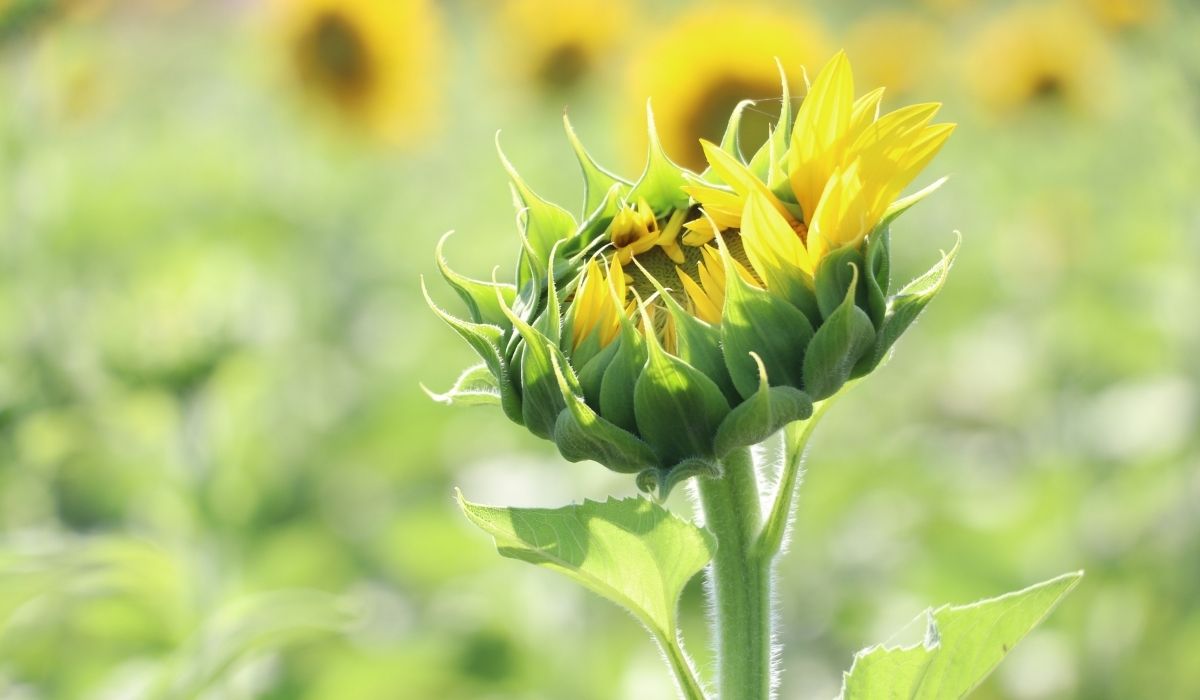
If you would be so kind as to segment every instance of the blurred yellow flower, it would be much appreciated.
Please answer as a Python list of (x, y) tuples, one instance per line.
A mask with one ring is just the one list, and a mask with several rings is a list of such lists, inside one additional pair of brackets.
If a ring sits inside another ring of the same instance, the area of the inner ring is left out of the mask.
[(1162, 10), (1162, 0), (1081, 0), (1086, 8), (1097, 21), (1109, 28), (1117, 30), (1145, 25), (1155, 20)]
[[(642, 42), (644, 49), (634, 58), (629, 81), (637, 104), (651, 98), (665, 150), (678, 163), (692, 169), (702, 169), (706, 161), (698, 144), (700, 139), (720, 140), (731, 111), (739, 101), (748, 98), (771, 98), (779, 94), (780, 80), (776, 58), (785, 66), (817, 65), (830, 54), (824, 32), (818, 24), (792, 13), (739, 5), (724, 5), (695, 10), (660, 33), (649, 35)], [(745, 114), (742, 123), (743, 147), (749, 152), (762, 143), (778, 109), (777, 105)], [(639, 120), (630, 132), (645, 136)], [(632, 106), (628, 112), (640, 118), (641, 110)]]
[(428, 130), (436, 94), (439, 40), (437, 19), (430, 0), (276, 0), (294, 68), (303, 85), (313, 94), (386, 141), (408, 144)]
[(846, 42), (849, 55), (853, 59), (856, 72), (868, 84), (886, 87), (889, 95), (902, 95), (911, 91), (928, 78), (938, 64), (938, 59), (942, 46), (942, 36), (934, 24), (917, 14), (900, 10), (886, 10), (869, 15), (858, 22), (849, 31)]
[(964, 64), (968, 85), (979, 101), (987, 108), (1000, 113), (1012, 112), (1035, 102), (1052, 101), (1086, 109), (1093, 105), (1107, 70), (1110, 58), (1107, 45), (1092, 23), (1074, 7), (1060, 3), (1018, 6), (995, 18), (970, 40)]
[(598, 68), (627, 27), (630, 14), (628, 0), (508, 0), (503, 3), (501, 22), (503, 47), (507, 58), (515, 60), (523, 77), (543, 90), (558, 91), (572, 88)]

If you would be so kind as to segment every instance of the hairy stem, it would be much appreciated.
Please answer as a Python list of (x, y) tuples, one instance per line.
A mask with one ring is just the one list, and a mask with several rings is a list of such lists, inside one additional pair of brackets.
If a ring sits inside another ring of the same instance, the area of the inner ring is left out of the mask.
[(756, 545), (762, 523), (762, 513), (755, 469), (749, 450), (739, 450), (724, 459), (722, 477), (696, 479), (699, 497), (707, 527), (716, 538), (717, 551), (708, 571), (709, 592), (714, 614), (714, 637), (718, 660), (717, 697), (721, 700), (770, 700), (773, 686), (771, 586), (769, 563), (756, 555)]
[(694, 667), (683, 649), (679, 639), (664, 633), (655, 635), (675, 679), (682, 700), (708, 700), (696, 675)]

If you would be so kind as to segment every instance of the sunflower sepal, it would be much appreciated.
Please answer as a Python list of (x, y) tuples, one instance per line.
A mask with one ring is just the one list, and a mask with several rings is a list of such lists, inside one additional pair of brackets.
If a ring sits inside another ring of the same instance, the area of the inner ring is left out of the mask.
[(647, 353), (645, 340), (633, 327), (631, 323), (623, 320), (619, 337), (615, 342), (618, 346), (601, 381), (599, 398), (600, 414), (615, 424), (629, 431), (638, 431), (634, 405), (634, 388), (646, 364)]
[(806, 393), (794, 387), (788, 386), (771, 387), (768, 382), (766, 370), (761, 360), (756, 353), (751, 353), (759, 371), (759, 389), (755, 394), (733, 408), (718, 428), (714, 441), (714, 453), (721, 460), (735, 450), (760, 443), (790, 423), (809, 418), (813, 411), (812, 401)]
[(638, 267), (656, 290), (658, 299), (663, 303), (674, 324), (676, 339), (675, 355), (700, 371), (715, 382), (732, 406), (741, 400), (726, 365), (721, 344), (721, 335), (719, 329), (703, 321), (685, 310), (672, 293), (667, 289), (639, 263)]
[(824, 399), (837, 392), (851, 376), (860, 359), (876, 348), (876, 332), (868, 315), (856, 304), (855, 295), (859, 274), (857, 265), (852, 270), (852, 278), (841, 303), (818, 329), (807, 349), (803, 364), (804, 384), (806, 390), (815, 402)]
[(498, 380), (486, 364), (481, 362), (468, 368), (462, 372), (451, 388), (442, 393), (434, 392), (421, 384), (421, 388), (433, 401), (449, 405), (469, 406), (480, 405), (490, 405), (499, 406), (501, 402), (501, 392)]
[[(882, 362), (891, 348), (899, 338), (916, 319), (944, 285), (961, 244), (961, 235), (956, 232), (957, 240), (953, 248), (948, 252), (943, 252), (942, 258), (925, 273), (910, 282), (888, 299), (887, 312), (879, 332), (871, 358), (871, 368)], [(861, 376), (860, 372), (856, 369), (856, 374)]]
[(490, 324), (506, 329), (510, 327), (507, 317), (501, 310), (495, 299), (498, 291), (510, 306), (516, 298), (516, 286), (509, 284), (501, 284), (472, 279), (453, 270), (449, 265), (444, 255), (445, 242), (454, 233), (450, 230), (440, 238), (435, 249), (435, 259), (440, 273), (449, 286), (458, 294), (463, 301), (473, 322)]
[[(745, 110), (755, 105), (755, 101), (751, 99), (742, 99), (733, 109), (719, 144), (721, 149), (725, 151), (738, 160), (744, 162), (744, 157), (741, 149), (740, 138), (741, 119)], [(696, 179), (702, 182), (716, 186), (726, 186), (730, 185), (709, 165)]]
[(851, 246), (843, 246), (832, 251), (822, 258), (817, 267), (814, 277), (814, 287), (816, 298), (822, 318), (827, 320), (843, 303), (848, 294), (852, 294), (855, 299), (866, 302), (864, 289), (862, 294), (864, 298), (860, 299), (860, 291), (855, 287), (856, 281), (862, 280), (859, 272), (865, 268), (863, 254), (858, 248)]
[(582, 143), (570, 122), (568, 115), (564, 112), (563, 116), (564, 130), (581, 168), (584, 180), (584, 201), (582, 215), (585, 221), (591, 219), (607, 205), (607, 200), (615, 193), (619, 196), (627, 193), (634, 186), (624, 179), (612, 173), (598, 164)]
[[(720, 327), (726, 366), (736, 388), (743, 398), (749, 398), (757, 392), (759, 385), (758, 361), (763, 364), (769, 377), (777, 385), (803, 386), (801, 368), (806, 349), (814, 335), (814, 330), (807, 316), (788, 301), (746, 282), (736, 270), (723, 241), (719, 237), (726, 278), (726, 295)], [(751, 353), (758, 356), (757, 362)]]
[(580, 225), (575, 238), (578, 250), (573, 251), (573, 256), (570, 262), (576, 266), (580, 265), (596, 253), (594, 244), (607, 231), (616, 215), (620, 210), (628, 188), (619, 184), (614, 184), (605, 194), (603, 199), (597, 207)]
[(657, 215), (661, 216), (667, 212), (687, 208), (689, 197), (683, 189), (687, 184), (685, 177), (686, 171), (671, 161), (664, 151), (657, 131), (651, 105), (647, 101), (647, 119), (648, 147), (646, 164), (641, 176), (626, 197), (626, 201), (632, 203), (644, 198)]
[(635, 420), (638, 432), (648, 443), (664, 464), (676, 464), (691, 458), (714, 458), (713, 440), (718, 427), (730, 411), (729, 403), (715, 382), (687, 363), (663, 350), (652, 332), (646, 335), (647, 360), (633, 390)]
[(592, 406), (599, 406), (601, 389), (605, 375), (618, 349), (618, 343), (611, 343), (592, 354), (586, 361), (580, 361), (578, 353), (572, 356), (571, 361), (578, 366), (582, 364), (577, 372), (579, 383), (585, 400)]
[(649, 469), (661, 468), (660, 462), (649, 446), (636, 436), (604, 419), (592, 409), (578, 392), (577, 383), (569, 380), (559, 360), (551, 353), (551, 360), (560, 391), (566, 407), (561, 411), (556, 420), (552, 438), (562, 456), (570, 462), (594, 461), (618, 473), (639, 473)]
[(667, 499), (676, 486), (692, 477), (716, 479), (723, 475), (719, 460), (704, 458), (688, 458), (668, 468), (654, 468), (645, 470), (637, 475), (636, 480), (637, 487), (643, 492), (654, 494), (656, 499), (661, 502)]
[(750, 159), (747, 165), (749, 169), (772, 189), (786, 186), (789, 178), (779, 164), (786, 162), (786, 152), (791, 139), (791, 134), (794, 123), (794, 112), (792, 106), (789, 82), (782, 62), (776, 59), (781, 85), (781, 103), (779, 116), (767, 139)]
[(430, 309), (468, 343), (496, 378), (500, 391), (500, 404), (506, 416), (519, 425), (524, 425), (521, 395), (512, 380), (510, 369), (512, 365), (506, 358), (502, 345), (505, 333), (504, 329), (494, 325), (470, 322), (456, 317), (443, 310), (431, 299), (422, 276), (420, 283), (425, 300)]
[(877, 331), (881, 329), (887, 311), (887, 295), (890, 290), (890, 229), (886, 226), (881, 226), (868, 236), (864, 257), (864, 285), (866, 300), (866, 309)]
[(517, 316), (507, 305), (502, 305), (521, 341), (515, 362), (519, 368), (521, 383), (521, 406), (522, 424), (539, 437), (551, 440), (559, 413), (566, 408), (554, 374), (552, 356), (561, 354), (558, 345), (540, 331)]

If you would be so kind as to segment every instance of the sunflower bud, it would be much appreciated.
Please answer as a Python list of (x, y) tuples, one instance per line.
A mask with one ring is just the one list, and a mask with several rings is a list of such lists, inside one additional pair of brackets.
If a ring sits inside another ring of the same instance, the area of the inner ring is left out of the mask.
[(953, 251), (919, 279), (896, 291), (891, 290), (889, 225), (900, 214), (942, 182), (900, 199), (900, 195), (948, 138), (953, 125), (930, 124), (938, 105), (916, 105), (878, 116), (879, 90), (855, 99), (849, 65), (839, 54), (821, 72), (795, 115), (784, 78), (781, 115), (768, 140), (747, 162), (736, 146), (740, 112), (733, 113), (723, 144), (702, 143), (710, 167), (701, 175), (682, 170), (664, 155), (650, 113), (647, 167), (634, 183), (599, 168), (566, 124), (586, 181), (583, 220), (537, 196), (501, 155), (513, 181), (522, 244), (514, 284), (471, 280), (449, 269), (438, 246), (440, 272), (465, 303), (470, 319), (457, 318), (428, 303), (482, 357), (440, 401), (499, 404), (510, 418), (555, 443), (568, 461), (593, 460), (619, 472), (636, 474), (639, 487), (665, 495), (680, 480), (696, 474), (719, 475), (721, 459), (811, 415), (812, 403), (832, 396), (849, 381), (872, 371), (940, 288), (953, 259)]

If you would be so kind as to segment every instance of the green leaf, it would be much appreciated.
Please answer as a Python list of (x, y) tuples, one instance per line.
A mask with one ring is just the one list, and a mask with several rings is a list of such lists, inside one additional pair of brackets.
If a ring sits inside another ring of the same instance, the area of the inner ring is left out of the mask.
[(1020, 591), (962, 606), (945, 606), (926, 613), (927, 629), (925, 642), (909, 647), (870, 647), (858, 653), (850, 670), (844, 676), (842, 700), (955, 700), (965, 697), (980, 685), (1014, 646), (1045, 618), (1078, 583), (1084, 574), (1078, 572), (1063, 575)]
[(648, 149), (646, 165), (642, 175), (627, 197), (628, 202), (636, 202), (640, 198), (645, 198), (657, 215), (661, 216), (670, 211), (688, 209), (689, 196), (682, 188), (687, 184), (682, 169), (671, 161), (664, 153), (656, 128), (652, 109), (648, 101), (647, 106)]
[(730, 410), (729, 404), (718, 386), (704, 374), (685, 362), (665, 352), (659, 345), (652, 332), (645, 337), (648, 356), (646, 365), (634, 388), (634, 408), (638, 432), (649, 444), (664, 464), (674, 464), (690, 458), (712, 456), (713, 441), (717, 428)]
[(802, 385), (801, 369), (806, 350), (813, 336), (812, 326), (805, 314), (787, 301), (747, 283), (735, 269), (728, 255), (722, 255), (725, 261), (726, 297), (720, 324), (726, 364), (733, 382), (740, 394), (747, 399), (757, 391), (759, 375), (753, 353), (759, 355), (772, 385), (788, 385), (798, 387)]
[(492, 508), (468, 503), (459, 492), (457, 498), (468, 519), (492, 536), (501, 555), (535, 564), (563, 573), (595, 593), (626, 608), (657, 637), (674, 639), (678, 598), (687, 582), (709, 562), (716, 546), (710, 534), (644, 498), (591, 502), (554, 509)]
[(467, 306), (472, 320), (476, 323), (484, 323), (504, 327), (508, 327), (508, 322), (497, 301), (497, 292), (510, 305), (515, 302), (516, 288), (512, 285), (477, 280), (461, 275), (450, 268), (443, 254), (445, 242), (453, 232), (447, 232), (438, 242), (435, 251), (435, 256), (439, 270), (445, 280), (459, 295)]
[(871, 351), (874, 346), (876, 333), (869, 317), (855, 302), (855, 291), (857, 286), (858, 268), (852, 268), (852, 277), (842, 302), (828, 317), (814, 335), (804, 359), (804, 387), (813, 400), (822, 400), (834, 394), (846, 382), (859, 359)]
[(648, 445), (631, 433), (615, 425), (596, 414), (572, 387), (558, 361), (552, 356), (556, 376), (566, 407), (559, 415), (555, 426), (553, 438), (563, 457), (572, 462), (591, 460), (620, 473), (635, 473), (660, 466), (657, 458)]
[(904, 287), (894, 296), (889, 299), (888, 308), (876, 342), (873, 359), (876, 364), (880, 361), (908, 327), (912, 324), (943, 286), (961, 244), (961, 235), (954, 247), (947, 253), (928, 271)]
[(757, 364), (759, 372), (759, 388), (756, 393), (733, 409), (719, 427), (714, 442), (715, 455), (720, 459), (736, 449), (758, 444), (791, 422), (807, 419), (813, 413), (813, 405), (808, 395), (798, 389), (789, 386), (769, 387), (765, 368), (759, 356), (754, 353), (753, 358)]
[(496, 378), (486, 364), (481, 363), (465, 370), (460, 376), (451, 389), (443, 393), (436, 393), (421, 385), (423, 389), (429, 397), (435, 401), (449, 405), (500, 405), (501, 399), (501, 392)]
[(632, 185), (623, 179), (598, 165), (585, 148), (572, 126), (566, 113), (563, 114), (563, 122), (567, 137), (578, 159), (584, 178), (584, 207), (582, 215), (584, 219), (588, 219), (605, 205), (608, 194), (614, 187), (621, 193), (626, 192)]

